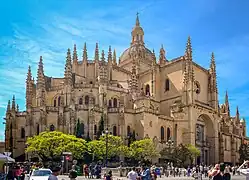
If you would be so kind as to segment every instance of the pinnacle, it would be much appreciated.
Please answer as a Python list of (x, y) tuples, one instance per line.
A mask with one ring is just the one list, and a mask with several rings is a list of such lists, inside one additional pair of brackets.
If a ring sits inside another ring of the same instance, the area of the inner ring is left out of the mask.
[(139, 15), (139, 13), (137, 11), (136, 18), (136, 26), (140, 26)]
[(104, 63), (105, 59), (105, 55), (104, 50), (102, 50), (101, 57), (101, 61), (103, 61)]

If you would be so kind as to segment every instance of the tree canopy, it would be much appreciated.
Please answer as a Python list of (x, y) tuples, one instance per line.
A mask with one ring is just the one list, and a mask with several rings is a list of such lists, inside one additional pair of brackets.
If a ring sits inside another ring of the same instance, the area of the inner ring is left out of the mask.
[(84, 152), (86, 152), (87, 148), (85, 139), (77, 138), (75, 137), (77, 136), (65, 134), (61, 132), (55, 131), (49, 132), (45, 131), (33, 137), (29, 137), (26, 142), (27, 146), (26, 152), (30, 152), (37, 155), (44, 161), (49, 160), (53, 160), (58, 157), (64, 152), (72, 152), (74, 158), (78, 159), (82, 159), (83, 157)]
[(99, 140), (94, 140), (89, 142), (88, 145), (88, 152), (98, 158), (101, 159), (104, 157), (105, 157), (106, 149), (106, 138), (108, 138), (107, 143), (108, 142), (107, 146), (108, 158), (116, 156), (121, 154), (125, 155), (129, 153), (128, 147), (124, 145), (122, 140), (121, 137), (118, 136), (108, 135), (108, 137), (106, 135), (102, 136), (101, 136)]
[(239, 147), (239, 152), (240, 158), (239, 159), (240, 163), (241, 163), (245, 162), (243, 161), (249, 159), (249, 145), (247, 144), (241, 144), (240, 149)]
[(158, 151), (157, 151), (155, 146), (152, 140), (148, 138), (136, 141), (134, 141), (130, 146), (130, 151), (131, 155), (130, 156), (138, 160), (151, 160), (152, 158), (159, 157), (160, 155)]

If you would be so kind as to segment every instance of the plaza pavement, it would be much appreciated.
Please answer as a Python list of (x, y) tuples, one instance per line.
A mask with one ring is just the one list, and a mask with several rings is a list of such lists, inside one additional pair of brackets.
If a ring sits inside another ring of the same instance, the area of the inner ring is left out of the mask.
[[(156, 178), (159, 180), (168, 180), (166, 179), (171, 180), (171, 179), (174, 180), (194, 180), (194, 178), (190, 177), (163, 177), (161, 178)], [(232, 176), (231, 180), (245, 180), (245, 176), (241, 176), (235, 175), (237, 176)], [(127, 180), (127, 178), (125, 177), (113, 177), (113, 180)], [(62, 180), (69, 180), (68, 176), (59, 176), (59, 178), (57, 179)], [(77, 180), (86, 180), (86, 179), (85, 177), (81, 176), (80, 176), (75, 179)], [(203, 178), (203, 180), (210, 180), (207, 178)], [(93, 179), (87, 179), (88, 180), (95, 180)]]

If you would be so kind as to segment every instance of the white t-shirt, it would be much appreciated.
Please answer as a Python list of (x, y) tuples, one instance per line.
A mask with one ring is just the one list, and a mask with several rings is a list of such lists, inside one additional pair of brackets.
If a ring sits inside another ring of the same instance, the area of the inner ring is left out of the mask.
[(127, 176), (129, 180), (136, 180), (138, 176), (138, 174), (134, 171), (133, 170), (129, 172)]
[(247, 169), (240, 169), (240, 173), (246, 176), (246, 180), (249, 180), (249, 168)]
[(56, 176), (52, 174), (51, 174), (48, 179), (49, 180), (58, 180), (57, 176)]

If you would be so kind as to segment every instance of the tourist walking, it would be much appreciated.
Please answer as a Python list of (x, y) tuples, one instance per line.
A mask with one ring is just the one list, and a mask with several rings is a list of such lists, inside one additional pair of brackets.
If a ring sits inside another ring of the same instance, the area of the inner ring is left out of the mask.
[(244, 163), (236, 170), (239, 172), (243, 175), (246, 176), (246, 180), (249, 180), (249, 172), (248, 163), (249, 161), (244, 161)]
[(220, 169), (220, 165), (218, 164), (216, 164), (214, 168), (209, 172), (209, 176), (213, 177), (212, 178), (212, 180), (223, 180), (223, 179)]
[(231, 180), (230, 167), (227, 165), (226, 164), (224, 171), (223, 180)]
[(134, 166), (130, 172), (128, 172), (127, 176), (128, 180), (137, 180), (138, 176), (137, 171), (136, 173), (136, 169)]

